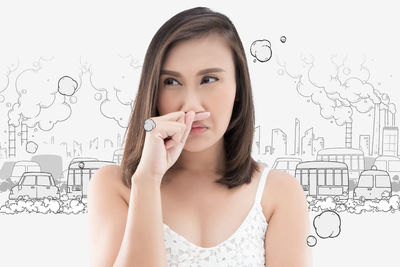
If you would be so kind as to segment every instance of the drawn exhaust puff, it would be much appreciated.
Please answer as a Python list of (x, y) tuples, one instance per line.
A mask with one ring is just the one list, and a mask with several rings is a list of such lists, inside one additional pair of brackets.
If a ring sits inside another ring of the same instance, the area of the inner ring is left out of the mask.
[[(86, 58), (83, 60), (90, 63), (90, 67), (89, 71), (90, 79), (90, 83), (93, 89), (97, 91), (93, 96), (96, 101), (99, 101), (99, 112), (104, 118), (113, 120), (122, 128), (128, 128), (129, 116), (134, 106), (134, 99), (139, 86), (140, 77), (142, 68), (138, 60), (130, 55), (126, 56), (120, 56), (116, 57), (112, 56), (99, 58), (100, 57)], [(107, 65), (103, 63), (107, 61)]]
[(77, 214), (83, 213), (87, 213), (87, 198), (79, 199), (68, 199), (67, 195), (64, 194), (60, 199), (53, 199), (49, 198), (39, 199), (31, 199), (26, 196), (24, 197), (20, 196), (17, 200), (7, 200), (4, 205), (0, 206), (0, 213), (9, 214), (16, 214), (26, 212), (30, 213), (32, 212), (45, 214), (52, 213)]
[(374, 109), (376, 105), (380, 105), (380, 109), (389, 110), (392, 114), (396, 114), (396, 108), (394, 104), (390, 103), (390, 99), (388, 95), (379, 91), (369, 82), (370, 74), (369, 70), (365, 66), (365, 59), (361, 59), (354, 56), (351, 61), (347, 61), (347, 57), (341, 60), (336, 59), (336, 55), (331, 57), (330, 62), (324, 59), (311, 57), (309, 58), (304, 57), (299, 63), (293, 62), (288, 66), (284, 63), (278, 63), (288, 75), (297, 81), (296, 89), (301, 96), (309, 99), (320, 108), (320, 114), (324, 119), (331, 120), (339, 126), (353, 122), (352, 116), (354, 110), (360, 113), (367, 113)]
[(367, 212), (393, 212), (400, 211), (400, 195), (393, 195), (389, 198), (389, 192), (385, 191), (382, 194), (383, 199), (367, 200), (363, 201), (355, 199), (348, 199), (345, 203), (337, 202), (331, 197), (328, 197), (324, 199), (316, 199), (310, 196), (307, 197), (307, 201), (309, 204), (309, 210), (316, 212), (329, 210), (331, 211), (333, 210), (337, 212), (346, 212), (354, 214), (359, 214)]
[(271, 44), (270, 41), (266, 40), (267, 39), (263, 39), (261, 40), (257, 40), (252, 43), (250, 48), (250, 52), (253, 57), (255, 57), (254, 62), (256, 62), (256, 59), (261, 62), (265, 62), (269, 61), (272, 56)]
[(64, 76), (60, 78), (58, 82), (58, 92), (63, 95), (70, 96), (71, 96), (75, 93), (78, 86), (78, 83), (72, 78), (68, 76)]
[(332, 211), (327, 211), (323, 212), (319, 215), (315, 217), (313, 223), (315, 230), (317, 234), (320, 238), (332, 238), (336, 237), (340, 234), (341, 228), (341, 221), (340, 217), (336, 212)]
[[(58, 93), (58, 83), (61, 72), (76, 73), (79, 78), (82, 76), (82, 69), (73, 69), (65, 67), (65, 70), (60, 69), (60, 62), (53, 60), (46, 60), (41, 57), (38, 61), (33, 63), (33, 67), (22, 70), (16, 79), (15, 85), (18, 98), (8, 113), (8, 124), (18, 128), (22, 122), (30, 128), (37, 126), (44, 131), (49, 131), (58, 123), (66, 120), (71, 116), (72, 110), (71, 106), (65, 100), (65, 95)], [(64, 86), (66, 80), (61, 84)], [(66, 83), (73, 83), (72, 80)], [(69, 91), (63, 88), (62, 91)]]
[(311, 247), (314, 247), (316, 245), (317, 241), (316, 237), (312, 235), (309, 235), (307, 238), (307, 245)]

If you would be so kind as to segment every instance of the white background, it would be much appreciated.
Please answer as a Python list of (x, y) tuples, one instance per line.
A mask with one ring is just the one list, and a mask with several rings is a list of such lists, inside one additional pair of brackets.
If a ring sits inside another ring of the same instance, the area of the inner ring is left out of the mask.
[[(179, 11), (196, 6), (207, 6), (228, 16), (235, 25), (242, 39), (248, 58), (256, 108), (256, 123), (262, 125), (266, 137), (272, 128), (280, 128), (292, 134), (295, 116), (300, 118), (305, 128), (313, 126), (317, 129), (316, 135), (325, 137), (327, 146), (342, 144), (343, 128), (331, 125), (320, 117), (316, 106), (308, 103), (298, 94), (288, 78), (277, 76), (278, 65), (275, 60), (277, 56), (285, 60), (287, 64), (298, 64), (301, 56), (312, 55), (316, 58), (328, 58), (334, 54), (357, 58), (366, 56), (371, 75), (370, 81), (382, 92), (388, 93), (393, 103), (400, 103), (399, 83), (400, 39), (398, 35), (399, 15), (395, 1), (306, 1), (162, 1), (158, 3), (151, 1), (39, 1), (2, 1), (0, 5), (0, 64), (17, 57), (22, 61), (43, 56), (67, 57), (77, 58), (81, 56), (94, 59), (111, 69), (113, 65), (107, 66), (108, 58), (130, 54), (142, 60), (153, 35), (164, 22)], [(60, 215), (21, 214), (17, 215), (0, 215), (0, 266), (88, 266), (87, 230), (87, 215)], [(374, 213), (360, 215), (342, 214), (342, 231), (338, 238), (320, 240), (313, 249), (313, 267), (350, 266), (399, 266), (398, 251), (400, 216), (398, 212), (388, 214)], [(249, 51), (251, 43), (259, 39), (268, 39), (272, 44), (273, 57), (269, 63), (254, 63)], [(103, 127), (111, 121), (100, 121), (92, 125), (93, 134), (115, 135), (115, 131), (124, 132), (118, 127)], [(363, 132), (370, 134), (369, 122), (360, 120), (357, 127)], [(288, 38), (283, 45), (278, 39), (283, 35)], [(6, 124), (1, 124), (1, 133), (7, 128)], [(0, 118), (6, 110), (1, 105)]]

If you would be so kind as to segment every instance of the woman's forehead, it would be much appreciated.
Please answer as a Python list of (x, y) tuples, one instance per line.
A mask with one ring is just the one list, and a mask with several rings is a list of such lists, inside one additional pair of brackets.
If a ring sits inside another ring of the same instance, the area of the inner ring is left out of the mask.
[(233, 61), (231, 49), (224, 40), (218, 42), (214, 39), (209, 39), (203, 38), (196, 41), (194, 40), (183, 41), (172, 48), (171, 49), (166, 56), (161, 70), (167, 70), (182, 73), (188, 73), (196, 74), (201, 70), (211, 68), (220, 68), (229, 71), (233, 68)]

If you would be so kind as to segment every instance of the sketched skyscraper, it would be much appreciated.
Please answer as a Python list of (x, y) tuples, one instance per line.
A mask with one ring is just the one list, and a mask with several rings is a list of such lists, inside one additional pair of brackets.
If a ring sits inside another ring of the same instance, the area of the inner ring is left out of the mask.
[(373, 132), (372, 145), (372, 149), (373, 149), (372, 153), (373, 155), (377, 155), (379, 154), (380, 132), (380, 103), (375, 103), (374, 112)]
[(294, 149), (294, 155), (300, 155), (300, 126), (300, 122), (296, 117), (295, 119), (295, 132)]

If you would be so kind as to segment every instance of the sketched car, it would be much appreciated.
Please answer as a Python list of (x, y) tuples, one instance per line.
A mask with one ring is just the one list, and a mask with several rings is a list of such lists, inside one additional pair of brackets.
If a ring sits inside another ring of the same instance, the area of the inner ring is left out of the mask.
[(386, 197), (390, 197), (392, 194), (392, 190), (390, 176), (386, 171), (382, 170), (378, 170), (374, 164), (371, 169), (363, 171), (360, 176), (358, 183), (354, 190), (353, 198), (363, 201), (367, 199), (371, 200), (376, 199), (383, 199), (386, 193)]
[(45, 172), (24, 172), (21, 177), (17, 185), (11, 188), (9, 196), (9, 199), (16, 199), (20, 196), (27, 196), (33, 199), (40, 199), (49, 197), (54, 198), (60, 198), (60, 193), (59, 189), (55, 184), (54, 178), (51, 173)]

